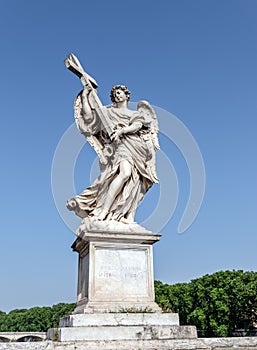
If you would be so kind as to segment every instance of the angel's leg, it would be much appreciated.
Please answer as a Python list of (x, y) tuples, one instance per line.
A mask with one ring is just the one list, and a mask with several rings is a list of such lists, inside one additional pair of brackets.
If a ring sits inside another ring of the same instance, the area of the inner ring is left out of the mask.
[(93, 215), (96, 216), (98, 220), (104, 220), (107, 215), (110, 208), (117, 195), (120, 193), (124, 184), (129, 178), (131, 175), (132, 169), (131, 164), (126, 160), (122, 160), (119, 166), (119, 173), (112, 182), (106, 195), (105, 201), (103, 207), (102, 206), (100, 213), (97, 209), (93, 211)]

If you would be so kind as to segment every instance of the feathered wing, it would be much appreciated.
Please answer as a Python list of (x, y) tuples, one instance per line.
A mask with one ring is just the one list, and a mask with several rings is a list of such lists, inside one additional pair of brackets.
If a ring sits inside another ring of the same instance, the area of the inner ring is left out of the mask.
[(88, 117), (84, 115), (82, 107), (82, 90), (77, 96), (74, 102), (74, 118), (78, 129), (86, 138), (89, 143), (93, 148), (97, 154), (99, 158), (100, 163), (105, 164), (108, 162), (103, 152), (104, 148), (104, 143), (100, 132), (102, 129), (101, 121), (100, 120), (95, 113), (92, 112), (92, 116)]
[(144, 121), (144, 126), (145, 124), (147, 132), (144, 138), (148, 146), (150, 154), (149, 160), (147, 162), (147, 171), (154, 182), (158, 183), (158, 179), (156, 171), (156, 157), (155, 153), (160, 147), (158, 139), (158, 123), (155, 111), (150, 104), (146, 101), (139, 101), (137, 108), (139, 113), (142, 117)]

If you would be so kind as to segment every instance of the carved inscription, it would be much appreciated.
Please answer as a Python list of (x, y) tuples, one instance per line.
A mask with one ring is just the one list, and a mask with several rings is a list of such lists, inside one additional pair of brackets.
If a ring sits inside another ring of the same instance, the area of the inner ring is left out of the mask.
[(118, 298), (124, 295), (148, 295), (148, 254), (146, 249), (137, 250), (133, 249), (102, 249), (95, 249), (95, 289), (96, 293), (102, 293), (106, 294), (110, 293), (110, 297), (113, 298), (117, 295)]
[(122, 268), (121, 266), (121, 270), (117, 270), (115, 271), (112, 266), (109, 267), (102, 265), (99, 268), (99, 270), (97, 276), (100, 278), (108, 278), (106, 279), (113, 278), (121, 278), (119, 277), (126, 279), (135, 279), (140, 277), (140, 276), (144, 271), (141, 270), (139, 266), (130, 266), (132, 267), (125, 266)]

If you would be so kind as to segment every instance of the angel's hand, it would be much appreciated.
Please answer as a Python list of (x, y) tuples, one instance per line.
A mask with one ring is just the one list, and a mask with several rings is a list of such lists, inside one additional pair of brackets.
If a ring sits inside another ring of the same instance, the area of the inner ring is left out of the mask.
[(118, 143), (120, 142), (120, 138), (123, 133), (123, 129), (120, 129), (116, 131), (111, 135), (111, 141)]
[(88, 84), (83, 76), (81, 77), (81, 81), (82, 83), (84, 88), (83, 93), (83, 94), (88, 95), (89, 95), (89, 94), (92, 90), (92, 86), (91, 88), (90, 84)]

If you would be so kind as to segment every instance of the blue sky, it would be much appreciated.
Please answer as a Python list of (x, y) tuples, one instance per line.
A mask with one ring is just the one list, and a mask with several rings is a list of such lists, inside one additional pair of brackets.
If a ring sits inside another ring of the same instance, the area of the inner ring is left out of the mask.
[[(161, 137), (160, 142), (176, 171), (180, 190), (177, 209), (170, 221), (162, 230), (163, 238), (154, 248), (155, 278), (167, 283), (185, 282), (208, 273), (228, 269), (257, 270), (256, 204), (257, 192), (256, 132), (257, 90), (257, 4), (255, 0), (185, 0), (112, 2), (98, 1), (58, 1), (2, 0), (0, 25), (1, 45), (0, 65), (1, 69), (1, 173), (0, 229), (1, 235), (0, 258), (1, 287), (0, 292), (0, 310), (7, 311), (16, 308), (26, 308), (38, 305), (50, 305), (60, 302), (73, 302), (76, 298), (77, 256), (69, 249), (75, 237), (61, 219), (55, 206), (51, 189), (51, 166), (56, 147), (62, 136), (73, 122), (73, 99), (81, 88), (79, 80), (65, 68), (63, 61), (70, 52), (74, 52), (87, 70), (98, 81), (100, 97), (104, 104), (109, 104), (109, 90), (113, 84), (126, 84), (132, 93), (131, 101), (143, 99), (170, 112), (180, 119), (191, 132), (199, 147), (204, 161), (206, 173), (206, 192), (199, 215), (189, 229), (183, 234), (176, 233), (186, 202), (189, 189), (189, 175), (183, 157), (174, 146)], [(86, 145), (79, 156), (75, 172), (75, 181), (78, 191), (89, 184), (89, 174), (95, 154)], [(158, 186), (145, 199), (139, 210), (138, 219), (150, 211), (153, 198), (158, 192)]]

